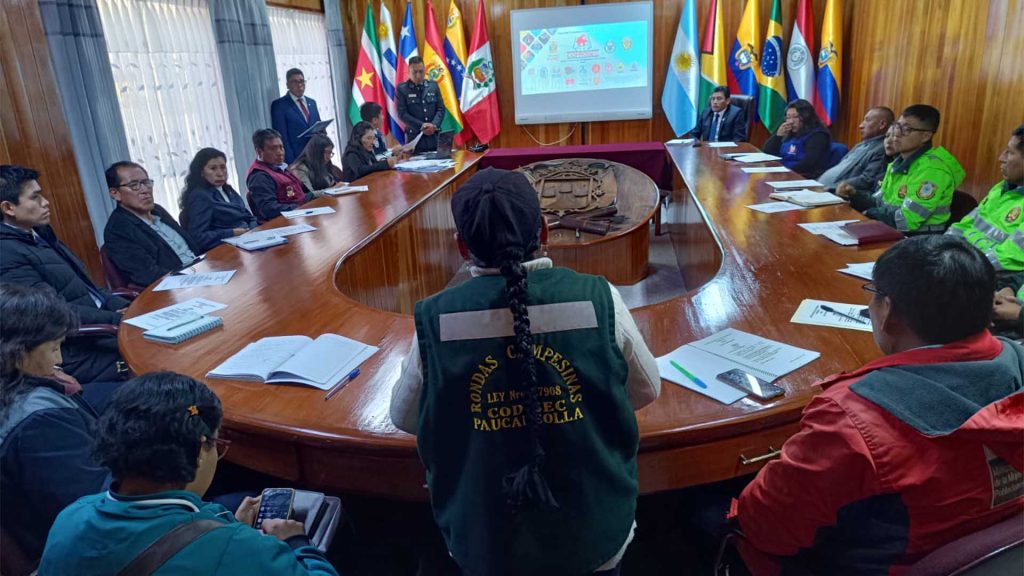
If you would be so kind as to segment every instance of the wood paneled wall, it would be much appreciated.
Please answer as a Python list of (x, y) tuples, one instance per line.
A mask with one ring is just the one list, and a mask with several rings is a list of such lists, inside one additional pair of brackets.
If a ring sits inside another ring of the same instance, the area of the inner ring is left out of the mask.
[[(844, 33), (845, 43), (841, 116), (831, 130), (836, 140), (851, 144), (859, 140), (857, 126), (867, 107), (884, 104), (897, 111), (915, 102), (935, 105), (943, 114), (943, 123), (936, 141), (952, 150), (969, 174), (963, 187), (980, 197), (999, 178), (997, 157), (1014, 127), (1024, 121), (1024, 7), (1024, 0), (846, 0), (844, 4)], [(674, 137), (659, 104), (664, 77), (683, 0), (655, 0), (653, 117), (649, 120), (587, 123), (582, 129), (573, 124), (515, 126), (511, 65), (510, 10), (612, 2), (620, 0), (485, 0), (498, 83), (503, 131), (492, 144), (501, 147), (530, 146), (564, 139), (564, 144), (660, 141)], [(373, 5), (375, 17), (379, 16), (379, 0), (338, 0), (341, 4), (351, 68), (355, 66), (366, 3)], [(742, 0), (721, 0), (727, 48), (737, 28), (746, 3)], [(477, 0), (454, 0), (461, 10), (468, 43), (477, 9)], [(787, 47), (798, 0), (781, 0), (785, 43)], [(412, 0), (417, 37), (423, 53), (425, 0)], [(384, 0), (398, 28), (405, 12), (405, 0)], [(434, 0), (434, 9), (442, 35), (450, 0)], [(815, 35), (819, 42), (825, 0), (814, 0)], [(711, 0), (697, 0), (701, 35)], [(762, 125), (756, 124), (751, 141), (759, 145), (769, 136)], [(772, 0), (760, 0), (762, 26), (767, 24)]]
[(39, 182), (51, 205), (51, 223), (60, 237), (86, 264), (94, 280), (103, 286), (103, 276), (93, 228), (89, 217), (66, 122), (57, 89), (37, 0), (3, 0), (0, 4), (0, 114), (0, 164), (16, 164), (34, 168), (40, 172)]

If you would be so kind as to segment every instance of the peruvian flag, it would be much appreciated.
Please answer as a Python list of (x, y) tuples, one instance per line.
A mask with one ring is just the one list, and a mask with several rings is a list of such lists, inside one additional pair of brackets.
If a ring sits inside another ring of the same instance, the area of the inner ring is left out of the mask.
[(793, 25), (787, 59), (787, 74), (786, 78), (789, 103), (797, 99), (803, 99), (813, 104), (815, 100), (815, 87), (816, 55), (813, 50), (814, 42), (814, 29), (813, 14), (810, 0), (800, 0)]
[(483, 0), (479, 0), (475, 25), (470, 46), (462, 88), (460, 106), (466, 123), (476, 135), (481, 143), (489, 143), (500, 131), (500, 120), (494, 66), (488, 37)]
[(381, 78), (381, 67), (379, 46), (371, 7), (368, 3), (361, 42), (361, 47), (353, 77), (352, 98), (350, 102), (349, 111), (350, 120), (355, 124), (361, 121), (359, 109), (366, 102), (375, 102), (381, 105), (384, 111), (384, 121), (381, 127), (382, 132), (386, 134), (388, 130), (387, 109), (387, 101)]

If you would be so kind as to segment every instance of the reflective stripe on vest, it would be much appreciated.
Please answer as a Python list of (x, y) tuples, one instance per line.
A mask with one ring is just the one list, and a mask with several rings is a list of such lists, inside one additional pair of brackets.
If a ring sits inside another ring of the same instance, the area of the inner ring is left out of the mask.
[(1009, 237), (1009, 233), (1002, 230), (989, 222), (979, 215), (975, 217), (973, 224), (974, 228), (983, 234), (988, 239), (996, 244), (999, 244), (1003, 242)]
[[(506, 337), (514, 335), (513, 315), (508, 308), (440, 314), (439, 317), (440, 338), (442, 342)], [(597, 328), (598, 324), (594, 304), (588, 300), (562, 303), (528, 306), (531, 333), (536, 334), (557, 332), (580, 329)]]

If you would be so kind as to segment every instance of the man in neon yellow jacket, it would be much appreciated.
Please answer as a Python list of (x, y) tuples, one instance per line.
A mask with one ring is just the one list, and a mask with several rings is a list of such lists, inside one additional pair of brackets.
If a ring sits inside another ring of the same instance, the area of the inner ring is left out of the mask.
[(888, 167), (879, 191), (871, 195), (861, 192), (851, 196), (851, 205), (870, 218), (882, 221), (902, 232), (943, 232), (948, 224), (953, 193), (963, 180), (965, 173), (957, 159), (943, 147), (933, 146), (932, 139), (939, 126), (940, 112), (929, 105), (917, 104), (905, 109), (896, 123), (891, 128), (897, 157)]

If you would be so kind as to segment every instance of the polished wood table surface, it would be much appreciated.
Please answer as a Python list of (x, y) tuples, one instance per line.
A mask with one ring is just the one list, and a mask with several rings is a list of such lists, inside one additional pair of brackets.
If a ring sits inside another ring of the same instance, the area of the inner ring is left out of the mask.
[[(454, 188), (472, 174), (481, 155), (458, 152), (456, 169), (434, 174), (375, 173), (362, 180), (371, 190), (357, 195), (315, 200), (310, 206), (333, 205), (337, 213), (301, 219), (319, 230), (291, 237), (289, 244), (250, 254), (226, 245), (212, 249), (197, 271), (238, 270), (228, 285), (162, 292), (145, 291), (129, 308), (130, 317), (197, 296), (225, 303), (223, 327), (175, 347), (144, 341), (140, 329), (122, 323), (119, 339), (123, 355), (135, 371), (174, 370), (208, 382), (225, 404), (224, 435), (235, 441), (228, 459), (304, 486), (418, 500), (427, 498), (414, 438), (393, 428), (388, 415), (389, 397), (414, 334), (411, 303), (444, 287), (460, 264), (451, 235), (454, 228), (448, 204)], [(655, 356), (729, 326), (821, 352), (823, 357), (779, 381), (787, 396), (765, 405), (746, 398), (728, 407), (665, 381), (660, 399), (637, 414), (641, 432), (639, 467), (643, 494), (732, 477), (756, 470), (764, 460), (757, 460), (794, 433), (801, 409), (818, 390), (812, 384), (824, 375), (854, 368), (879, 355), (869, 333), (790, 324), (789, 318), (804, 297), (846, 302), (867, 302), (859, 280), (835, 272), (847, 263), (873, 261), (884, 247), (844, 248), (797, 228), (797, 222), (856, 218), (855, 211), (843, 205), (771, 215), (748, 210), (744, 205), (766, 200), (771, 189), (760, 181), (797, 175), (745, 175), (737, 165), (719, 160), (715, 149), (673, 145), (669, 151), (680, 178), (666, 221), (690, 292), (682, 297), (632, 311)], [(206, 379), (205, 373), (250, 342), (266, 336), (301, 334), (315, 336), (329, 331), (381, 347), (362, 367), (362, 374), (328, 402), (313, 388)], [(263, 229), (290, 223), (276, 218)]]

